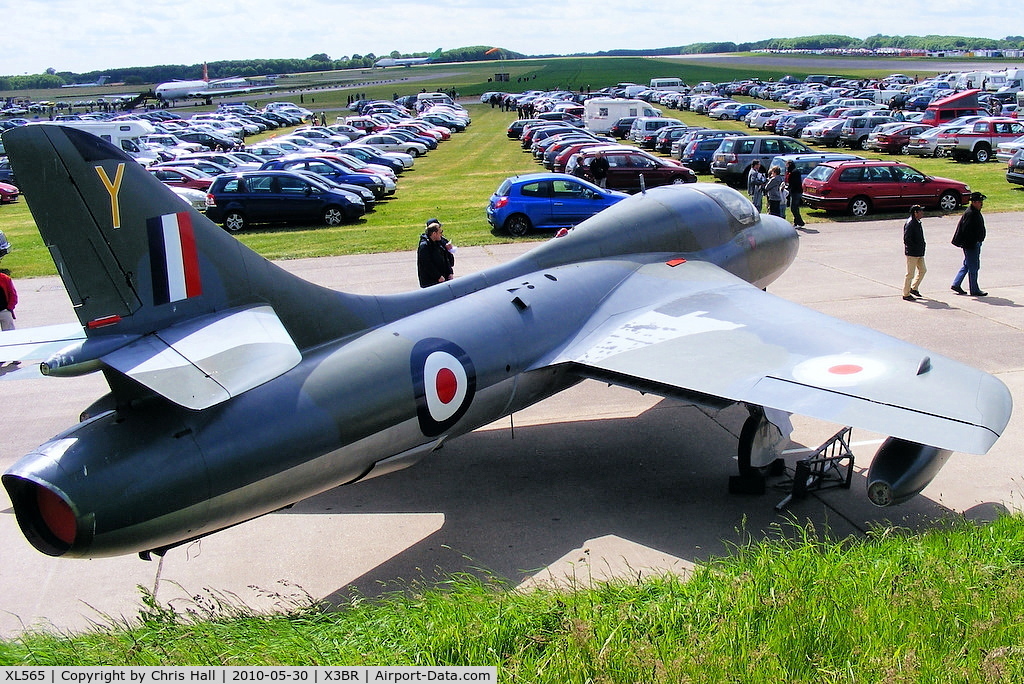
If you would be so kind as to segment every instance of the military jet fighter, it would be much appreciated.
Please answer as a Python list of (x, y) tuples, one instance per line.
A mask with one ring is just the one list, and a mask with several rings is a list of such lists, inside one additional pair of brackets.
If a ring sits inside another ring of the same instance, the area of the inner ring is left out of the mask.
[(789, 434), (788, 415), (795, 412), (892, 436), (876, 453), (868, 479), (868, 496), (879, 505), (898, 503), (921, 491), (953, 451), (985, 453), (1008, 423), (1012, 402), (1007, 388), (993, 376), (887, 336), (804, 308), (763, 292), (794, 260), (799, 238), (784, 219), (759, 214), (745, 196), (716, 183), (662, 187), (631, 197), (503, 265), (414, 292), (375, 296), (341, 293), (299, 279), (254, 253), (181, 200), (122, 151), (87, 133), (61, 126), (28, 126), (5, 131), (3, 139), (36, 222), (74, 305), (81, 327), (14, 331), (0, 336), (0, 359), (44, 359), (38, 368), (51, 377), (103, 372), (111, 391), (84, 411), (82, 420), (24, 457), (1, 476), (24, 535), (39, 551), (54, 556), (83, 557), (157, 553), (337, 487), (405, 468), (452, 439), (590, 378), (715, 408), (744, 404), (750, 411), (739, 449), (740, 470), (752, 474), (772, 461)]

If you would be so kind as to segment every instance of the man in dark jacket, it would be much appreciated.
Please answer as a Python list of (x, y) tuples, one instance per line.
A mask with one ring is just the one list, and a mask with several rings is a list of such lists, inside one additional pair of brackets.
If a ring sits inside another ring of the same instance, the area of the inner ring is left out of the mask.
[(920, 297), (919, 288), (927, 269), (925, 265), (924, 258), (926, 245), (921, 220), (924, 214), (924, 208), (920, 205), (914, 205), (910, 211), (910, 215), (904, 226), (904, 243), (907, 268), (903, 291), (903, 299), (907, 301), (915, 301), (915, 297)]
[(804, 227), (805, 223), (800, 213), (800, 208), (802, 200), (803, 185), (802, 174), (800, 170), (793, 161), (787, 161), (786, 183), (789, 196), (789, 204), (793, 217), (793, 225), (798, 228)]
[(421, 236), (417, 252), (417, 266), (419, 282), (421, 289), (453, 279), (454, 254), (452, 253), (454, 248), (443, 236), (441, 223), (434, 218), (427, 222), (426, 232)]
[(963, 264), (954, 279), (951, 288), (955, 293), (963, 295), (969, 294), (962, 289), (962, 283), (966, 275), (969, 282), (970, 296), (984, 296), (988, 294), (981, 290), (978, 283), (978, 273), (980, 269), (980, 257), (981, 247), (986, 235), (985, 223), (981, 210), (986, 196), (979, 192), (973, 192), (970, 197), (970, 205), (960, 219), (952, 240), (953, 245), (961, 248), (965, 254)]

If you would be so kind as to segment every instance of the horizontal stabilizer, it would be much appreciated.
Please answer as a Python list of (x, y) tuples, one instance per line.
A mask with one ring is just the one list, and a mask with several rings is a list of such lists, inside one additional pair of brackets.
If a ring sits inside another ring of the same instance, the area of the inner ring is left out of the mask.
[(57, 325), (20, 329), (0, 333), (0, 363), (18, 361), (41, 360), (46, 358), (74, 342), (85, 339), (86, 335), (80, 324), (60, 324)]
[(103, 357), (103, 362), (171, 401), (189, 409), (201, 410), (225, 401), (273, 379), (293, 368), (301, 359), (301, 354), (271, 307), (262, 306), (243, 310), (226, 311), (194, 319), (146, 336)]

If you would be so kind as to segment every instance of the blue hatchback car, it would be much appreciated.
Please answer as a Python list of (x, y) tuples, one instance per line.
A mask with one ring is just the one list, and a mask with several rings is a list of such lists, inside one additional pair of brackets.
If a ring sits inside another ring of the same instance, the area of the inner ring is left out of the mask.
[(567, 174), (549, 173), (536, 173), (512, 177), (505, 180), (491, 197), (486, 212), (489, 223), (495, 228), (502, 229), (514, 236), (522, 236), (534, 229), (553, 229), (575, 226), (595, 214), (629, 196), (622, 192), (603, 189), (587, 181)]

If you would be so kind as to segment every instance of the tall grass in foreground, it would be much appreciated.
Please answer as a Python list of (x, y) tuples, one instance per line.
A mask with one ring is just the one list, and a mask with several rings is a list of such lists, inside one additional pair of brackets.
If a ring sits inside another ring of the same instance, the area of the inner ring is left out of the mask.
[(0, 664), (65, 665), (129, 664), (200, 665), (497, 665), (501, 681), (548, 682), (1011, 682), (1024, 680), (1024, 516), (1007, 516), (983, 527), (964, 522), (915, 535), (886, 528), (861, 539), (826, 540), (810, 527), (743, 546), (697, 570), (688, 581), (667, 576), (636, 583), (623, 580), (567, 591), (551, 589), (511, 591), (500, 583), (462, 575), (441, 586), (411, 586), (378, 599), (355, 597), (333, 610), (308, 603), (281, 615), (254, 615), (237, 606), (198, 604), (190, 611), (174, 610), (147, 597), (135, 623), (117, 622), (82, 635), (29, 634), (0, 645)]

